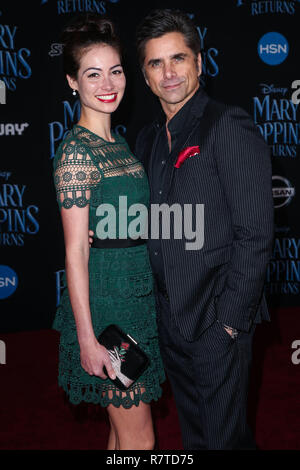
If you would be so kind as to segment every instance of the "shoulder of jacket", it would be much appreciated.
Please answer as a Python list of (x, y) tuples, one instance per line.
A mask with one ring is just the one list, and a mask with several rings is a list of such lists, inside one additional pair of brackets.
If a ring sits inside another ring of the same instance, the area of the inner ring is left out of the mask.
[(233, 104), (229, 104), (225, 103), (212, 99), (211, 98), (208, 104), (212, 110), (216, 112), (219, 116), (221, 118), (228, 118), (236, 116), (247, 117), (251, 118), (250, 114), (243, 108), (241, 106)]
[(147, 145), (149, 145), (153, 140), (155, 136), (158, 129), (156, 125), (155, 121), (151, 123), (144, 126), (139, 132), (136, 139), (136, 147)]
[(154, 122), (149, 123), (142, 128), (139, 132), (138, 134), (138, 138), (141, 136), (145, 137), (143, 138), (150, 136), (155, 133), (156, 133), (157, 130), (156, 121), (152, 121)]

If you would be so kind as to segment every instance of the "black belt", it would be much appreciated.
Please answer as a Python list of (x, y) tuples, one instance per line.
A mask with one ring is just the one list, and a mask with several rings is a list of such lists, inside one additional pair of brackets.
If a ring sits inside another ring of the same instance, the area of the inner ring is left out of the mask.
[(132, 247), (144, 244), (146, 243), (146, 240), (141, 238), (135, 239), (127, 238), (129, 239), (105, 239), (93, 238), (93, 241), (91, 245), (92, 248), (123, 248)]

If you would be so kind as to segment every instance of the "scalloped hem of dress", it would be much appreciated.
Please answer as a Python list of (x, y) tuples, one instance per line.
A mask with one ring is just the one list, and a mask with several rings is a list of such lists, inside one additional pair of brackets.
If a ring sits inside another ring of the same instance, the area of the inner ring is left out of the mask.
[[(148, 404), (153, 400), (156, 401), (162, 396), (162, 389), (159, 385), (167, 379), (164, 376), (160, 377), (156, 388), (150, 392), (146, 391), (142, 393), (139, 390), (136, 394), (137, 389), (133, 390), (134, 394), (133, 400), (130, 395), (130, 390), (126, 391), (121, 391), (123, 395), (126, 392), (126, 396), (121, 397), (116, 394), (120, 390), (113, 389), (104, 391), (102, 390), (91, 392), (83, 385), (79, 387), (81, 390), (85, 389), (85, 391), (81, 393), (75, 393), (70, 384), (61, 382), (59, 384), (66, 394), (71, 404), (77, 405), (83, 402), (90, 403), (104, 407), (106, 407), (111, 404), (118, 408), (121, 406), (127, 409), (131, 408), (133, 406), (138, 406), (140, 402)], [(113, 391), (113, 396), (109, 399), (108, 392)]]

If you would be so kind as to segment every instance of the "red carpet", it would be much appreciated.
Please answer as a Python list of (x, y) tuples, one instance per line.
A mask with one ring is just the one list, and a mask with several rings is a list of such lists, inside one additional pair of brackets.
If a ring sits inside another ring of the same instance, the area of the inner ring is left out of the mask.
[[(77, 406), (70, 405), (57, 385), (57, 362), (58, 334), (51, 330), (4, 334), (0, 335), (0, 339), (6, 343), (6, 365), (0, 365), (1, 384), (0, 389), (0, 449), (105, 449), (108, 429), (105, 412), (99, 407), (84, 404)], [(300, 309), (286, 309), (272, 313), (272, 323), (260, 325), (257, 329), (254, 341), (254, 353), (249, 402), (249, 417), (259, 448), (263, 450), (278, 449), (300, 449), (300, 365), (294, 365), (291, 360), (293, 350), (290, 346), (294, 340), (300, 340)], [(176, 410), (168, 382), (164, 386), (163, 398), (152, 406), (157, 438), (157, 450), (175, 450), (182, 449)]]

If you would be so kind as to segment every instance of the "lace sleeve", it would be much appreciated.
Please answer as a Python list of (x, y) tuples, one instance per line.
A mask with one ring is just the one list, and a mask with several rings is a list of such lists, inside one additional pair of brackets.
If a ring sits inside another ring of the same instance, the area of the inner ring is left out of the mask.
[(67, 209), (76, 206), (81, 208), (86, 206), (89, 202), (90, 196), (90, 189), (98, 184), (101, 178), (101, 174), (93, 162), (86, 150), (85, 146), (75, 141), (72, 141), (62, 146), (59, 156), (54, 161), (54, 179), (59, 207), (63, 207)]

